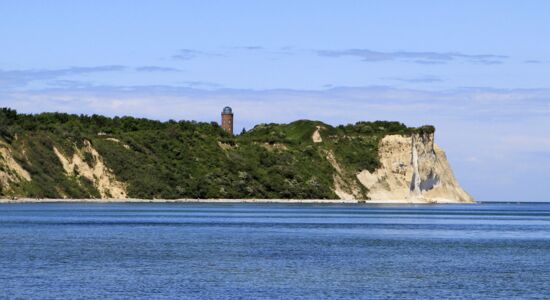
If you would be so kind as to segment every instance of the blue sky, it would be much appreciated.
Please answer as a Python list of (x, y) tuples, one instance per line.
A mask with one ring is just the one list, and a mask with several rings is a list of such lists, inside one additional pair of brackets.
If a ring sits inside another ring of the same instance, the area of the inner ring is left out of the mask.
[(550, 29), (549, 1), (197, 1), (28, 1), (0, 1), (0, 105), (15, 108), (22, 112), (62, 111), (77, 113), (139, 116), (164, 120), (173, 119), (218, 120), (222, 106), (231, 105), (236, 113), (236, 126), (249, 128), (260, 122), (286, 122), (304, 118), (340, 124), (366, 120), (398, 120), (410, 125), (434, 124), (437, 128), (436, 141), (445, 149), (461, 184), (479, 200), (532, 201), (550, 200), (547, 184), (550, 171)]

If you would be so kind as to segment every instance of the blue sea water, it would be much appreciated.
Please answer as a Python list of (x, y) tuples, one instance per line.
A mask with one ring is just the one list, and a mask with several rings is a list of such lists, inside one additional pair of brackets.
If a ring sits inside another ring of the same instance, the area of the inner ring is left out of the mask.
[(395, 299), (488, 298), (550, 298), (550, 204), (394, 205), (393, 206), (355, 205), (244, 204), (8, 204), (0, 205), (0, 298), (56, 298), (60, 299), (93, 298), (265, 299), (327, 298), (331, 299), (386, 298)]

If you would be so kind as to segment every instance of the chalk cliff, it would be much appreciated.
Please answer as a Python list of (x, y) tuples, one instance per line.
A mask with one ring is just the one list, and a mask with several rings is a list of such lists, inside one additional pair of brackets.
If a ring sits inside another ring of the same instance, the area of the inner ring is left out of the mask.
[(5, 194), (11, 191), (11, 186), (18, 183), (23, 182), (27, 182), (31, 180), (31, 176), (14, 158), (10, 146), (3, 142), (0, 142), (0, 192)]
[(114, 118), (48, 113), (36, 115), (17, 114), (13, 109), (0, 109), (0, 198), (145, 199), (342, 199), (348, 202), (362, 201), (411, 202), (473, 202), (471, 198), (460, 186), (453, 175), (444, 153), (434, 142), (435, 127), (428, 125), (416, 128), (397, 122), (377, 121), (334, 126), (318, 121), (300, 120), (287, 124), (260, 124), (238, 135), (230, 135), (214, 123), (199, 123), (191, 121), (165, 122), (128, 117)]
[(403, 200), (409, 202), (462, 202), (469, 203), (474, 202), (473, 198), (463, 190), (454, 176), (443, 150), (434, 143), (434, 133), (414, 134), (410, 136), (396, 135), (385, 136), (379, 143), (379, 151), (380, 167), (373, 172), (366, 170), (361, 171), (357, 176), (358, 180), (369, 190), (368, 197), (372, 200)]
[(53, 150), (62, 165), (67, 176), (72, 177), (82, 177), (88, 180), (95, 188), (99, 192), (102, 199), (116, 198), (119, 199), (127, 199), (127, 194), (125, 184), (117, 180), (115, 176), (109, 168), (105, 166), (103, 159), (97, 151), (93, 147), (89, 141), (85, 140), (84, 145), (81, 149), (74, 147), (74, 152), (72, 157), (67, 157), (58, 149), (54, 146)]

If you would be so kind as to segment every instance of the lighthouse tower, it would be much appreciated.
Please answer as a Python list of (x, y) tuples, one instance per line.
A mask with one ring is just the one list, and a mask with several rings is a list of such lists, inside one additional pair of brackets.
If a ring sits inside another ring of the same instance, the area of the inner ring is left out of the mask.
[(233, 135), (233, 115), (231, 107), (227, 106), (223, 109), (223, 110), (221, 114), (221, 125), (222, 129), (223, 129), (231, 135)]

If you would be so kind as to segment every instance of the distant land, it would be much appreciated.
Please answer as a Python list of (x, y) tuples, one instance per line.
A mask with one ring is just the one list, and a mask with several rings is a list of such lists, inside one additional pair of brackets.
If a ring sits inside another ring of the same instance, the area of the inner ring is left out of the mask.
[(49, 199), (96, 199), (106, 201), (168, 200), (195, 201), (200, 198), (210, 201), (236, 200), (264, 202), (279, 201), (310, 202), (314, 199), (348, 202), (399, 203), (405, 202), (424, 203), (474, 203), (473, 198), (462, 189), (454, 176), (444, 153), (434, 142), (435, 128), (428, 125), (415, 129), (398, 122), (379, 121), (333, 126), (318, 121), (300, 120), (287, 124), (260, 124), (237, 135), (232, 134), (233, 113), (224, 107), (225, 114), (231, 113), (231, 119), (225, 118), (223, 128), (215, 122), (203, 123), (192, 121), (159, 121), (129, 117), (110, 118), (98, 115), (73, 115), (62, 113), (20, 114), (10, 108), (1, 108), (0, 116), (0, 197), (17, 201), (45, 201)]

